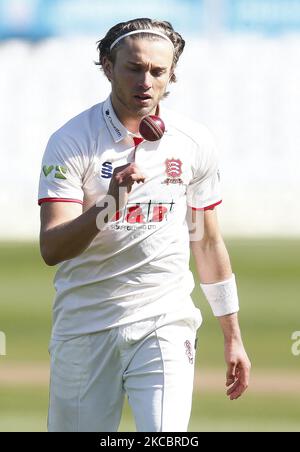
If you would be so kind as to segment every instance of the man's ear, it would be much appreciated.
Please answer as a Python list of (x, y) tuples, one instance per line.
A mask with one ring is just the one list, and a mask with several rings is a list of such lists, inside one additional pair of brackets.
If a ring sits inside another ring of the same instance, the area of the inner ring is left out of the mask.
[(112, 79), (113, 71), (113, 63), (105, 56), (103, 59), (102, 64), (103, 70), (105, 74), (109, 81), (113, 80)]

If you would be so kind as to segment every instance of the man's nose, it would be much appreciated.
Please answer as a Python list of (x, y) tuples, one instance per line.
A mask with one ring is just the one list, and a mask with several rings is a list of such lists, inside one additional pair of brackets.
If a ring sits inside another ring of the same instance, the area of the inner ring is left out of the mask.
[(150, 89), (152, 86), (152, 77), (150, 72), (144, 72), (142, 76), (139, 83), (140, 87), (146, 90)]

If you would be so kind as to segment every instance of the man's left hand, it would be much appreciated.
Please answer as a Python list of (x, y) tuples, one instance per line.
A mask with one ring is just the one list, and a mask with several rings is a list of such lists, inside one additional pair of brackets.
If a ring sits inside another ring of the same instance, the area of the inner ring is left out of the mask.
[(226, 386), (230, 388), (226, 391), (231, 401), (237, 399), (245, 392), (249, 385), (250, 373), (251, 368), (251, 364), (243, 345), (242, 340), (234, 340), (229, 342), (225, 342), (225, 360), (227, 364)]

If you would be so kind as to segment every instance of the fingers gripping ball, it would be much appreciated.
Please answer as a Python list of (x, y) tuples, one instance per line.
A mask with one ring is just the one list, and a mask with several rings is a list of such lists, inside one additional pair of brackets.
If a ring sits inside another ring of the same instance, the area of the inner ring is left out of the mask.
[(150, 141), (156, 141), (161, 139), (165, 131), (165, 125), (161, 118), (157, 116), (153, 115), (151, 115), (143, 118), (141, 122), (139, 127), (139, 131), (141, 135), (145, 140)]

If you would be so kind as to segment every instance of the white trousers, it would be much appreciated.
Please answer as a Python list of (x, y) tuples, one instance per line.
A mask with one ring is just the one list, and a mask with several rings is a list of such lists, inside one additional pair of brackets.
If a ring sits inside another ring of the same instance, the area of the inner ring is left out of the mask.
[(162, 320), (165, 316), (159, 316), (148, 320), (65, 341), (54, 341), (50, 344), (51, 366), (50, 394), (48, 420), (48, 431), (53, 432), (114, 432), (118, 430), (122, 412), (124, 397), (126, 393), (135, 419), (137, 431), (154, 432), (187, 431), (191, 408), (194, 373), (196, 328), (193, 324), (185, 320), (165, 324)]

